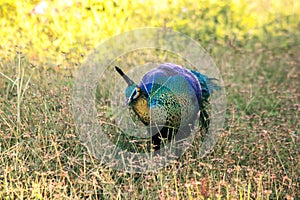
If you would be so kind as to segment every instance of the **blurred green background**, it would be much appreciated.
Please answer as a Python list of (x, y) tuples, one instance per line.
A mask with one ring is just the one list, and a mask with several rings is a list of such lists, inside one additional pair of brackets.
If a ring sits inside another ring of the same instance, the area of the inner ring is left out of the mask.
[[(42, 61), (46, 59), (52, 59), (59, 62), (59, 52), (73, 53), (85, 55), (103, 41), (114, 35), (130, 30), (145, 27), (165, 27), (181, 32), (200, 42), (204, 46), (212, 42), (237, 46), (245, 44), (250, 39), (254, 39), (268, 45), (273, 38), (280, 40), (280, 36), (299, 33), (299, 23), (300, 3), (296, 0), (285, 1), (281, 0), (234, 0), (230, 1), (206, 0), (195, 1), (189, 0), (163, 1), (158, 0), (150, 1), (143, 0), (135, 1), (78, 1), (74, 0), (52, 1), (9, 1), (1, 0), (0, 5), (1, 41), (1, 58), (5, 57), (17, 45), (30, 59)], [(281, 39), (281, 47), (292, 45), (290, 41)]]

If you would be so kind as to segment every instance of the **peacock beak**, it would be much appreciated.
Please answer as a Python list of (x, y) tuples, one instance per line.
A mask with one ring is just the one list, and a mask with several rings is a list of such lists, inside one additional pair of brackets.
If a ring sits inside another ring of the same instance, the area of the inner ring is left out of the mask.
[(124, 102), (124, 106), (128, 106), (130, 101), (129, 97), (128, 99), (127, 97), (126, 100)]

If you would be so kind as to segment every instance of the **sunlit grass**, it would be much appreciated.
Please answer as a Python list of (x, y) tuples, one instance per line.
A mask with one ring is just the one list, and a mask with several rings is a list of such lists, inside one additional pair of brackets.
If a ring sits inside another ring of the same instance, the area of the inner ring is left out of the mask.
[[(300, 199), (299, 134), (299, 84), (300, 77), (299, 70), (300, 41), (299, 28), (299, 1), (281, 1), (202, 1), (180, 1), (176, 4), (157, 1), (119, 2), (106, 1), (102, 3), (73, 1), (71, 7), (64, 1), (49, 1), (45, 14), (30, 14), (38, 1), (1, 1), (0, 6), (0, 35), (1, 39), (0, 52), (0, 197), (10, 199), (58, 199), (71, 198), (80, 199), (89, 197), (95, 199), (265, 199)], [(157, 172), (137, 175), (118, 172), (103, 165), (100, 160), (95, 159), (80, 142), (73, 119), (71, 99), (74, 74), (89, 52), (101, 42), (113, 35), (139, 27), (160, 26), (183, 32), (201, 43), (211, 54), (220, 69), (226, 86), (228, 106), (224, 130), (213, 152), (202, 160), (197, 158), (196, 149), (190, 149), (173, 165), (167, 166)]]

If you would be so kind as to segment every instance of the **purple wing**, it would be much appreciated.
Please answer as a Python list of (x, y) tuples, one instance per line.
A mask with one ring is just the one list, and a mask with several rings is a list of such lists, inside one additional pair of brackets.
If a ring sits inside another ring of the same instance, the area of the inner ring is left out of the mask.
[(147, 94), (150, 94), (152, 90), (153, 84), (159, 82), (158, 80), (162, 78), (163, 77), (165, 78), (173, 76), (177, 76), (179, 75), (184, 77), (188, 82), (192, 88), (193, 88), (197, 98), (199, 105), (201, 105), (202, 94), (201, 91), (201, 86), (196, 76), (190, 71), (178, 65), (177, 65), (170, 63), (163, 63), (165, 64), (161, 64), (156, 68), (146, 73), (139, 84), (139, 85), (143, 91), (144, 90)]

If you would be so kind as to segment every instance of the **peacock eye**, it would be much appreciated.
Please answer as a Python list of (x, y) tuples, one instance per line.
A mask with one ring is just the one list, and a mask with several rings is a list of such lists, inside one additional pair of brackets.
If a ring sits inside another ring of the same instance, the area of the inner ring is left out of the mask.
[(139, 97), (140, 95), (140, 88), (138, 87), (136, 87), (133, 91), (131, 95), (131, 98), (129, 99), (133, 100)]

